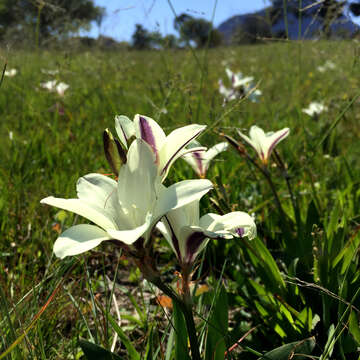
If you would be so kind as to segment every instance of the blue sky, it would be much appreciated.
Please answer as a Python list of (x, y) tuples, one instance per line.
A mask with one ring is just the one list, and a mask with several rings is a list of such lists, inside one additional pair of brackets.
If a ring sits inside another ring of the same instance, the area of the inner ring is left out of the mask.
[[(90, 32), (82, 32), (82, 35), (88, 35), (96, 38), (100, 34), (110, 36), (120, 41), (124, 40), (129, 41), (134, 31), (136, 23), (141, 23), (147, 30), (159, 30), (162, 34), (175, 33), (173, 26), (174, 15), (169, 4), (168, 0), (94, 0), (95, 4), (106, 8), (106, 16), (102, 24), (100, 29), (94, 24)], [(215, 27), (231, 16), (258, 10), (269, 4), (269, 0), (218, 0), (214, 20)], [(215, 0), (170, 0), (177, 14), (186, 12), (196, 17), (202, 17), (210, 20), (214, 9)]]

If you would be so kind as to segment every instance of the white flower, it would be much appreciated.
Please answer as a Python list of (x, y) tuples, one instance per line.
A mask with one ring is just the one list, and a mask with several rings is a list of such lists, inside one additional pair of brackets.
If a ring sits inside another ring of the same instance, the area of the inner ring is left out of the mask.
[(243, 86), (253, 81), (254, 79), (252, 76), (248, 77), (244, 77), (242, 73), (240, 72), (236, 73), (232, 72), (229, 68), (226, 68), (225, 70), (228, 77), (231, 82), (233, 88), (235, 88)]
[(250, 128), (249, 134), (250, 138), (238, 130), (239, 135), (255, 149), (261, 160), (264, 165), (266, 165), (270, 156), (272, 151), (277, 144), (288, 136), (290, 132), (290, 128), (285, 128), (276, 132), (271, 132), (265, 133), (262, 129), (255, 125)]
[(9, 131), (9, 137), (10, 141), (13, 141), (13, 131)]
[(327, 60), (323, 66), (318, 66), (317, 69), (318, 71), (323, 73), (324, 72), (327, 70), (332, 70), (336, 68), (336, 65), (331, 61)]
[(5, 71), (4, 75), (8, 77), (14, 77), (17, 73), (17, 69), (13, 68), (14, 69), (5, 70)]
[(41, 200), (41, 203), (51, 205), (66, 210), (71, 211), (92, 221), (95, 225), (84, 224), (72, 226), (61, 234), (54, 244), (54, 254), (61, 258), (82, 253), (95, 247), (105, 240), (115, 239), (129, 245), (142, 238), (147, 242), (153, 228), (160, 219), (171, 210), (183, 206), (200, 198), (213, 187), (209, 180), (190, 180), (179, 182), (167, 188), (161, 184), (157, 175), (157, 169), (153, 152), (147, 144), (139, 139), (132, 142), (127, 155), (127, 163), (120, 168), (119, 178), (118, 182), (99, 174), (89, 174), (79, 179), (77, 185), (77, 199), (68, 199), (56, 198), (51, 196)]
[(55, 89), (59, 96), (64, 96), (65, 91), (69, 88), (69, 85), (65, 83), (61, 82), (60, 82), (56, 85)]
[[(220, 153), (228, 149), (228, 142), (222, 142), (217, 144), (208, 150), (207, 151), (203, 150), (194, 151), (183, 155), (183, 159), (192, 167), (199, 177), (204, 178), (209, 167), (211, 160)], [(190, 145), (192, 147), (202, 147), (197, 141), (193, 141)]]
[(45, 74), (54, 76), (55, 75), (59, 73), (59, 70), (55, 69), (57, 70), (53, 70), (41, 69), (41, 72)]
[(41, 87), (50, 91), (53, 91), (55, 89), (57, 82), (57, 80), (51, 80), (40, 84)]
[(308, 115), (311, 116), (315, 116), (320, 114), (323, 112), (328, 110), (328, 108), (322, 103), (317, 102), (313, 102), (309, 104), (308, 108), (304, 108), (302, 111)]
[(61, 82), (58, 83), (57, 80), (51, 80), (40, 84), (41, 87), (48, 90), (48, 91), (52, 92), (56, 91), (59, 96), (64, 96), (65, 91), (69, 88), (69, 85), (65, 83)]
[(163, 181), (168, 173), (170, 167), (176, 159), (190, 151), (194, 151), (199, 150), (194, 148), (189, 150), (185, 148), (185, 147), (205, 130), (206, 126), (194, 124), (185, 126), (174, 130), (167, 137), (161, 127), (152, 119), (146, 116), (137, 114), (132, 122), (130, 119), (123, 115), (115, 117), (115, 127), (120, 141), (126, 150), (131, 137), (140, 138), (149, 144), (154, 153), (158, 169), (158, 173), (161, 177)]
[(215, 239), (220, 238), (230, 239), (234, 237), (239, 237), (248, 236), (250, 240), (256, 236), (256, 226), (251, 216), (244, 212), (237, 211), (222, 216), (211, 213), (207, 214), (199, 218), (199, 199), (175, 210), (170, 211), (157, 226), (166, 239), (182, 265), (191, 265), (200, 251), (205, 247), (209, 238)]
[(241, 72), (234, 73), (228, 68), (224, 69), (231, 83), (231, 88), (229, 89), (225, 87), (221, 79), (219, 81), (219, 91), (223, 96), (225, 101), (229, 101), (242, 98), (247, 97), (253, 102), (257, 102), (259, 97), (263, 93), (259, 90), (255, 88), (257, 87), (253, 84), (254, 77), (244, 77)]

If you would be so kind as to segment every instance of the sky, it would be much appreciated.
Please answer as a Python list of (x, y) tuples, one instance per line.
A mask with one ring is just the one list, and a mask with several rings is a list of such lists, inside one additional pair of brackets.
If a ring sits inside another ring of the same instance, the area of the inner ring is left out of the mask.
[(216, 6), (214, 20), (214, 25), (217, 26), (232, 16), (260, 10), (269, 4), (269, 0), (168, 0), (94, 0), (95, 4), (106, 8), (106, 16), (103, 21), (100, 28), (94, 24), (89, 32), (82, 32), (81, 35), (87, 35), (92, 37), (96, 37), (100, 34), (110, 36), (119, 41), (130, 41), (135, 28), (135, 24), (139, 23), (143, 25), (146, 29), (151, 31), (158, 30), (163, 34), (176, 33), (173, 27), (174, 13), (169, 3), (171, 3), (177, 15), (185, 12), (195, 17), (202, 17), (211, 20), (215, 4)]

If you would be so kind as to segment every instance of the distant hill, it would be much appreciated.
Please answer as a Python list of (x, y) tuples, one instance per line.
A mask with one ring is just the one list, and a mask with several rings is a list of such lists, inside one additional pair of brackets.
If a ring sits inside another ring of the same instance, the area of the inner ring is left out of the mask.
[[(219, 25), (218, 29), (223, 36), (226, 43), (230, 43), (233, 36), (240, 28), (249, 38), (269, 37), (280, 38), (285, 37), (286, 31), (284, 12), (282, 6), (269, 6), (257, 12), (234, 16)], [(323, 34), (323, 17), (321, 17), (321, 5), (316, 5), (305, 9), (307, 7), (314, 4), (315, 0), (302, 0), (302, 8), (305, 10), (301, 12), (301, 28), (300, 39), (307, 39), (320, 38)], [(360, 27), (352, 21), (349, 17), (342, 13), (335, 19), (329, 25), (331, 36), (340, 38), (351, 37), (360, 31)], [(287, 14), (288, 34), (289, 38), (294, 40), (299, 38), (299, 21), (298, 1), (288, 1)]]

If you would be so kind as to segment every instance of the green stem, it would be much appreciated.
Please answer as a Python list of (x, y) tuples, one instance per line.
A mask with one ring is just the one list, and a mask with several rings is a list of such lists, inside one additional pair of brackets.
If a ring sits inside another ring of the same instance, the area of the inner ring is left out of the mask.
[(274, 196), (275, 202), (279, 212), (282, 217), (285, 213), (283, 209), (280, 201), (274, 184), (271, 178), (271, 174), (265, 166), (259, 166), (255, 160), (247, 154), (246, 153), (247, 158), (254, 164), (254, 166), (258, 168), (259, 170), (263, 175), (267, 181), (269, 185)]
[(302, 229), (301, 219), (300, 214), (299, 208), (293, 192), (290, 180), (290, 176), (285, 165), (277, 151), (274, 148), (274, 154), (279, 166), (280, 166), (282, 176), (283, 176), (287, 185), (287, 186), (291, 201), (298, 229), (298, 233), (300, 233)]
[(180, 299), (178, 295), (169, 287), (163, 283), (159, 276), (155, 278), (147, 279), (155, 285), (175, 302), (183, 313), (188, 333), (191, 351), (192, 359), (195, 360), (201, 360), (199, 349), (199, 345), (197, 336), (196, 332), (196, 328), (193, 315), (192, 306), (191, 302)]

